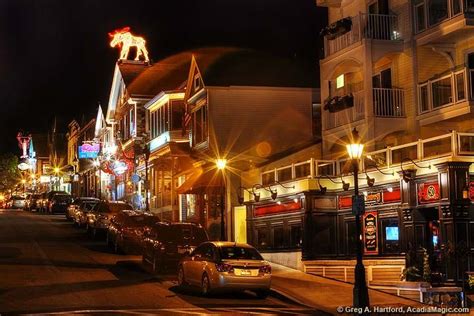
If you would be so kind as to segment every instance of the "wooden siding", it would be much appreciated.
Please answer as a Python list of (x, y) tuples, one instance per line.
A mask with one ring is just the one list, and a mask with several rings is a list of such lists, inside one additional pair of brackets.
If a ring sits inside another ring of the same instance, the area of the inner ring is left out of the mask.
[[(300, 143), (312, 141), (312, 89), (247, 87), (236, 87), (220, 88), (214, 87), (209, 89), (209, 122), (211, 129), (210, 134), (211, 144), (217, 144), (219, 153), (243, 153), (260, 160), (288, 149)], [(214, 143), (212, 138), (213, 134), (216, 138)]]

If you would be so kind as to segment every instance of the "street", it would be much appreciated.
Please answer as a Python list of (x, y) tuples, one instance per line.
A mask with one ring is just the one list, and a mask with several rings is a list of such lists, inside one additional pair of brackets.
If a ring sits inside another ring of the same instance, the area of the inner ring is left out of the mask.
[(174, 274), (159, 276), (151, 275), (142, 264), (140, 256), (117, 255), (107, 248), (104, 240), (91, 240), (82, 229), (78, 229), (65, 219), (64, 215), (46, 215), (16, 210), (0, 210), (0, 313), (49, 313), (68, 314), (72, 312), (109, 313), (148, 313), (172, 315), (209, 313), (214, 314), (238, 315), (246, 313), (267, 314), (311, 314), (311, 311), (283, 298), (271, 296), (266, 299), (257, 299), (253, 293), (221, 294), (206, 298), (202, 297), (192, 289), (178, 289)]

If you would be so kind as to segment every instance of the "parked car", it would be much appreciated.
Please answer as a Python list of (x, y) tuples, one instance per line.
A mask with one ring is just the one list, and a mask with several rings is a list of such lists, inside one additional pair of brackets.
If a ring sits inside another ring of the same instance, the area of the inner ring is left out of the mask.
[(65, 214), (66, 218), (67, 219), (72, 221), (73, 220), (74, 220), (75, 213), (78, 211), (80, 206), (82, 202), (87, 201), (95, 201), (96, 203), (100, 200), (98, 198), (92, 197), (77, 197), (79, 198), (74, 198), (70, 204), (69, 205)]
[(87, 214), (93, 210), (95, 206), (99, 201), (100, 200), (83, 200), (79, 205), (77, 208), (76, 212), (74, 214), (73, 220), (74, 224), (78, 226), (79, 227), (86, 225), (87, 225)]
[(37, 210), (38, 206), (37, 204), (38, 200), (39, 199), (41, 198), (41, 194), (32, 194), (26, 199), (25, 204), (25, 210), (31, 211), (36, 210)]
[(185, 257), (180, 261), (178, 269), (178, 284), (181, 286), (190, 285), (199, 287), (202, 295), (207, 295), (213, 291), (224, 290), (251, 290), (255, 292), (259, 298), (265, 298), (269, 293), (271, 282), (271, 267), (269, 263), (263, 259), (259, 252), (253, 247), (247, 244), (236, 243), (232, 242), (205, 242), (195, 249), (190, 255)]
[(45, 193), (43, 194), (41, 200), (41, 207), (40, 211), (42, 212), (46, 212), (51, 213), (51, 208), (50, 210), (52, 198), (57, 194), (68, 194), (67, 192), (63, 191), (51, 191), (47, 193)]
[(151, 226), (160, 221), (160, 218), (153, 214), (136, 211), (124, 210), (113, 216), (110, 222), (107, 233), (107, 245), (112, 246), (115, 252), (123, 251), (127, 253), (142, 254), (142, 245), (143, 233), (148, 230)]
[(87, 213), (87, 230), (94, 238), (100, 233), (104, 233), (107, 231), (110, 221), (113, 216), (121, 211), (126, 210), (133, 210), (133, 207), (129, 204), (124, 202), (118, 201), (99, 201), (95, 206), (92, 211)]
[(25, 198), (21, 196), (12, 196), (11, 199), (11, 208), (18, 209), (24, 209), (25, 205)]
[(191, 223), (156, 223), (151, 229), (145, 232), (143, 242), (143, 263), (151, 263), (153, 272), (158, 272), (167, 268), (176, 267), (180, 259), (187, 254), (191, 253), (197, 246), (204, 242), (209, 240), (207, 233), (204, 228), (197, 224)]
[(52, 197), (50, 201), (48, 209), (51, 214), (60, 213), (66, 213), (67, 209), (69, 205), (72, 201), (72, 196), (69, 194), (55, 193)]

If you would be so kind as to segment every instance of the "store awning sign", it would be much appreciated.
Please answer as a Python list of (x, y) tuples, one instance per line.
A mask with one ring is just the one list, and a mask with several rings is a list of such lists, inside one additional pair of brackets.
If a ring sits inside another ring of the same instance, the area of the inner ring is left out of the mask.
[(78, 158), (81, 159), (93, 159), (97, 158), (100, 151), (100, 144), (98, 143), (84, 143), (83, 145), (78, 147)]
[(283, 202), (280, 204), (277, 203), (269, 205), (259, 206), (255, 207), (254, 214), (256, 217), (261, 216), (272, 215), (287, 212), (293, 212), (301, 210), (301, 205), (300, 201), (296, 202), (292, 201), (293, 202)]
[[(399, 188), (394, 188), (390, 190), (391, 191), (386, 190), (374, 192), (367, 192), (367, 194), (364, 194), (365, 198), (365, 205), (368, 206), (378, 205), (385, 204), (396, 203), (401, 201), (401, 193)], [(348, 209), (352, 207), (352, 198), (351, 194), (346, 196), (339, 196), (339, 209)]]
[(378, 226), (377, 219), (378, 215), (376, 211), (372, 211), (370, 212), (366, 212), (363, 216), (363, 236), (364, 254), (369, 255), (378, 255)]

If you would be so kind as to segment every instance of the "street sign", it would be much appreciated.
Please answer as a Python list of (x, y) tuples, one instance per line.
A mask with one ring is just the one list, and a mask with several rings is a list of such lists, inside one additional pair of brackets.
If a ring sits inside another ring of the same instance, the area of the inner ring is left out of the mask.
[(365, 197), (362, 195), (358, 195), (356, 196), (352, 196), (352, 214), (355, 215), (360, 215), (364, 214), (365, 210)]

